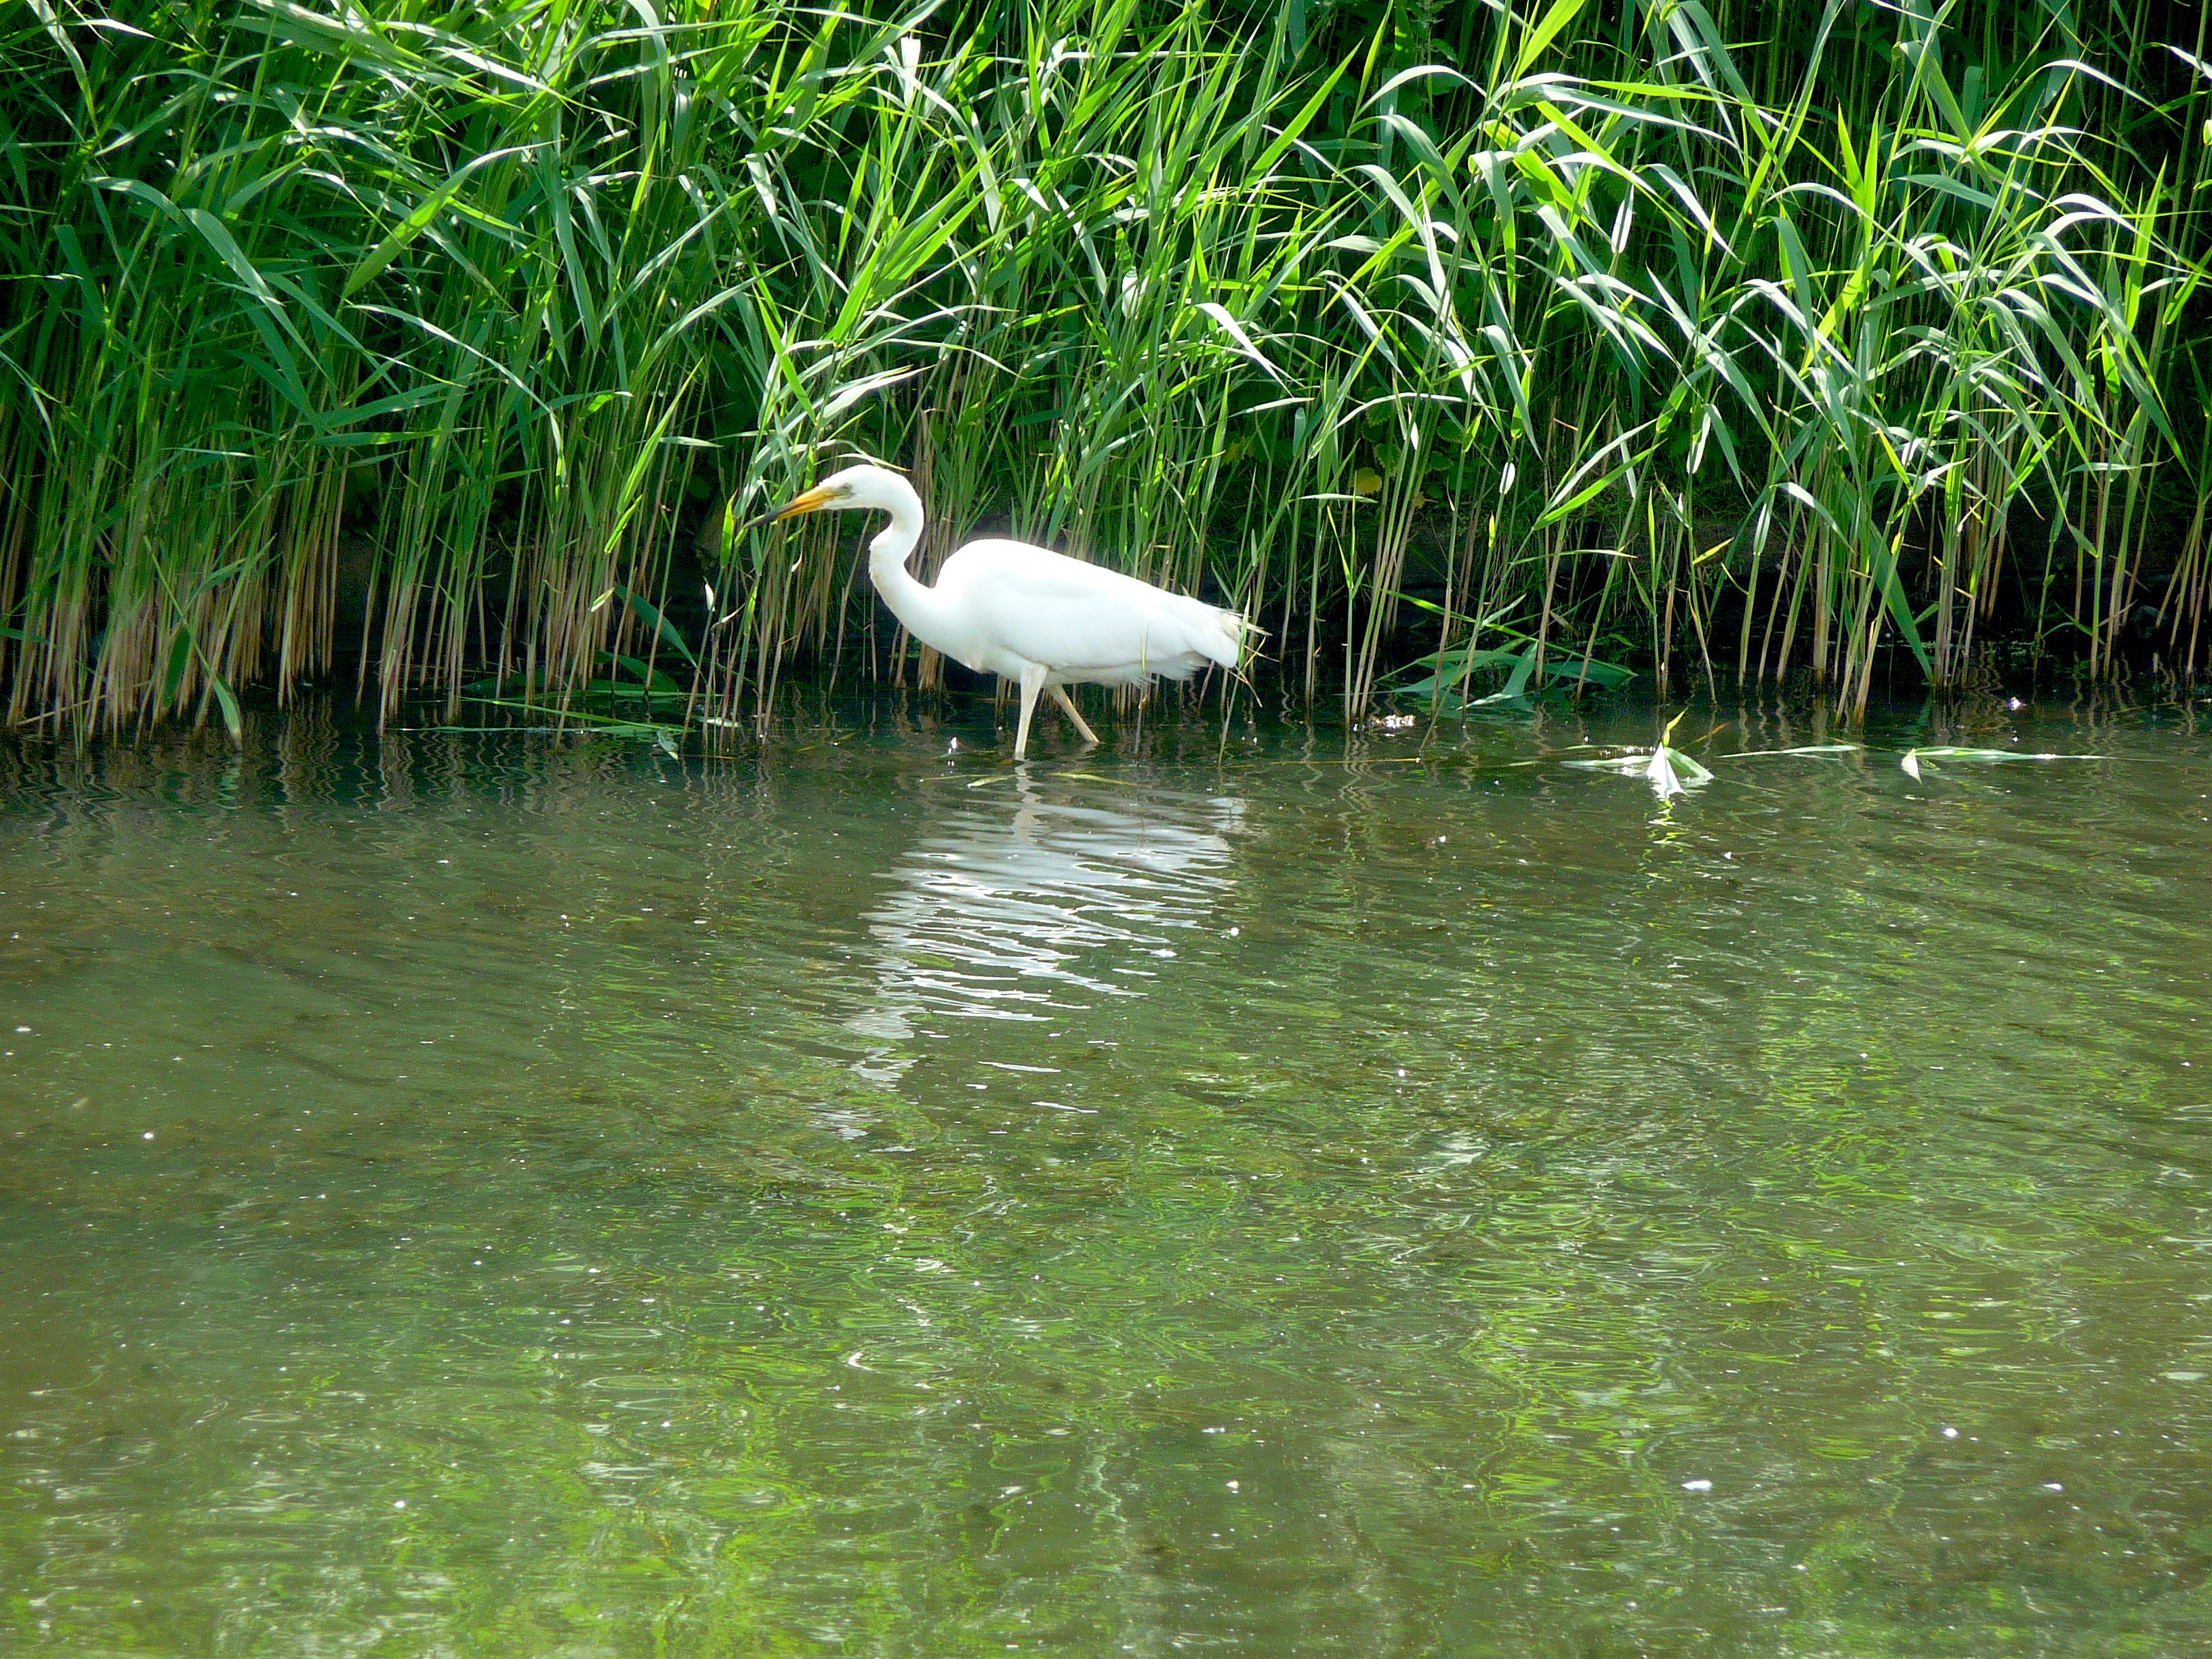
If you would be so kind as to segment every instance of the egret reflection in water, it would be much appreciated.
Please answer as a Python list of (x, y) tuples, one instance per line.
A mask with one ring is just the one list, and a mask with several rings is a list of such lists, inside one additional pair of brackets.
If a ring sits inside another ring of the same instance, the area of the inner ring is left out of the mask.
[[(866, 918), (876, 991), (869, 1006), (848, 1021), (848, 1029), (867, 1037), (903, 1041), (930, 1019), (1047, 1020), (1104, 999), (1138, 996), (1173, 970), (1180, 934), (1205, 922), (1235, 883), (1230, 836), (1241, 820), (1244, 803), (1235, 798), (1146, 792), (1113, 809), (1048, 792), (1023, 771), (1012, 799), (969, 796), (887, 873), (893, 889)], [(890, 1048), (876, 1048), (859, 1064), (862, 1073), (890, 1081), (908, 1063)]]

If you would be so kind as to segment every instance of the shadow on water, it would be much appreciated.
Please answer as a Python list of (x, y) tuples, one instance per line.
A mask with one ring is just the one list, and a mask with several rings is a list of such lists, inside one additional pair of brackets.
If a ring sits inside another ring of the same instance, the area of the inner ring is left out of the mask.
[[(2212, 1644), (2212, 1289), (2207, 1289), (2212, 763), (2186, 710), (1895, 709), (1851, 750), (1817, 721), (1730, 708), (1675, 729), (1714, 780), (1681, 797), (1565, 763), (1653, 741), (1662, 723), (1639, 709), (1342, 732), (1165, 722), (1007, 768), (887, 703), (848, 702), (720, 760), (557, 734), (374, 733), (313, 713), (221, 741), (0, 750), (0, 1231), (12, 1292), (0, 1310), (0, 1645), (11, 1651), (465, 1654), (988, 1653), (2036, 1655), (2192, 1651)], [(1948, 745), (2099, 759), (1899, 766), (1905, 750)]]

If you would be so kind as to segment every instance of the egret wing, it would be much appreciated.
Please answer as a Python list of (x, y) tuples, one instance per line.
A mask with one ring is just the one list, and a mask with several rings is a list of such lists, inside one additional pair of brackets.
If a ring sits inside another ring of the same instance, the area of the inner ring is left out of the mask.
[(1014, 655), (1061, 671), (1186, 675), (1200, 665), (1194, 658), (1235, 664), (1236, 627), (1224, 628), (1226, 612), (1119, 573), (1025, 544), (983, 540), (962, 548), (947, 563), (939, 584), (954, 586), (981, 634)]

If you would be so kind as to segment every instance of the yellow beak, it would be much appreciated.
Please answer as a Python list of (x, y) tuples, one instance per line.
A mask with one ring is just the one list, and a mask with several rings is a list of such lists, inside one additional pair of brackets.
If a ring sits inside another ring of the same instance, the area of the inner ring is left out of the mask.
[(748, 529), (811, 514), (834, 504), (842, 492), (822, 485), (801, 494), (783, 506), (740, 527)]

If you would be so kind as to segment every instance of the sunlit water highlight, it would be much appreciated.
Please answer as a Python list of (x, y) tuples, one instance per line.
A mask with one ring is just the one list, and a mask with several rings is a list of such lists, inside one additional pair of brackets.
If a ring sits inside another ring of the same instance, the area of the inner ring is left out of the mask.
[[(945, 724), (855, 702), (738, 759), (672, 761), (641, 744), (543, 735), (370, 734), (312, 714), (223, 742), (0, 751), (0, 1650), (82, 1655), (1085, 1655), (2173, 1654), (2212, 1650), (2212, 1050), (2199, 1024), (2212, 967), (2212, 750), (2173, 712), (1878, 722), (1862, 756), (1729, 757), (1835, 736), (1765, 716), (1677, 728), (1714, 781), (1664, 803), (1640, 780), (1563, 764), (1656, 732), (1640, 712), (1354, 736), (1163, 726), (1007, 767), (981, 713)], [(1899, 768), (1900, 750), (1936, 742), (2109, 755), (2106, 762)]]

